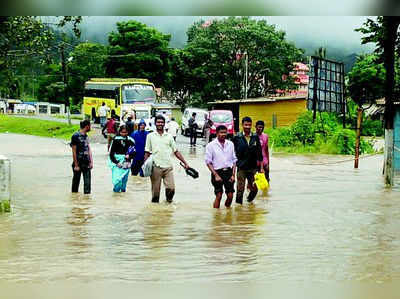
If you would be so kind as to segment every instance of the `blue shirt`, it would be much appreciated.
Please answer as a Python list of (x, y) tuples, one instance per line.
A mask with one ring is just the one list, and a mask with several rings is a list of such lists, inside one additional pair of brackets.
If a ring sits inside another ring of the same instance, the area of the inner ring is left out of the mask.
[(142, 131), (136, 130), (135, 132), (131, 134), (131, 136), (134, 140), (135, 141), (136, 153), (134, 160), (144, 160), (145, 148), (146, 140), (148, 133), (147, 131)]

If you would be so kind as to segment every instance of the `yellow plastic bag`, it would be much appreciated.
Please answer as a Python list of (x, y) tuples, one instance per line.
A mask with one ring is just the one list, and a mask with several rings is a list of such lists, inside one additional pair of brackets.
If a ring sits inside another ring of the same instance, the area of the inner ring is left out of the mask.
[(269, 188), (269, 184), (266, 178), (265, 177), (264, 173), (257, 172), (254, 176), (256, 187), (257, 185), (258, 190), (267, 191)]

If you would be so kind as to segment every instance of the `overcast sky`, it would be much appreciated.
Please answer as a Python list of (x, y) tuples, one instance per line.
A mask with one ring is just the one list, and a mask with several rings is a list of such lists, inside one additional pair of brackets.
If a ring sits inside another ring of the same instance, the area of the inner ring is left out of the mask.
[[(373, 45), (361, 46), (361, 34), (353, 30), (361, 26), (367, 17), (355, 16), (284, 16), (280, 17), (276, 16), (265, 16), (261, 17), (253, 17), (266, 19), (271, 24), (276, 24), (277, 28), (286, 31), (288, 39), (294, 41), (299, 48), (310, 44), (314, 47), (325, 46), (329, 48), (342, 48), (349, 54), (355, 52), (367, 52), (373, 50)], [(108, 33), (115, 29), (115, 23), (119, 21), (124, 21), (134, 19), (156, 28), (163, 32), (172, 34), (171, 46), (175, 47), (184, 45), (186, 41), (186, 29), (195, 21), (201, 19), (208, 20), (216, 17), (186, 16), (140, 16), (136, 17), (106, 16), (102, 17), (94, 16), (85, 17), (82, 26), (83, 31), (82, 38), (91, 40), (94, 36), (101, 41), (106, 41)]]

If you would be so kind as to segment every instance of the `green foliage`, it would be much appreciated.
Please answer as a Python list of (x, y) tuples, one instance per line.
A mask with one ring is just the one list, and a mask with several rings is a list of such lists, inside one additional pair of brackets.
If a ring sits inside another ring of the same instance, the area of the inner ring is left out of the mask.
[(246, 17), (230, 17), (223, 19), (214, 20), (207, 22), (197, 22), (188, 29), (188, 42), (185, 48), (190, 68), (190, 76), (196, 84), (193, 89), (201, 94), (202, 99), (206, 102), (218, 99), (239, 98), (243, 97), (243, 88), (245, 51), (248, 55), (248, 66), (249, 70), (248, 81), (248, 97), (255, 97), (264, 95), (277, 89), (286, 89), (294, 86), (292, 79), (282, 80), (282, 74), (288, 74), (293, 68), (293, 62), (302, 60), (303, 52), (285, 39), (285, 32), (277, 30), (275, 26), (267, 24), (265, 20), (257, 20)]
[(46, 75), (41, 76), (39, 79), (39, 87), (38, 91), (39, 95), (38, 98), (40, 101), (58, 103), (64, 103), (64, 87), (61, 69), (61, 65), (57, 64), (52, 64), (45, 67)]
[(109, 77), (116, 77), (127, 78), (131, 77), (138, 78), (147, 78), (158, 87), (163, 86), (169, 86), (172, 75), (169, 62), (171, 51), (169, 48), (169, 43), (171, 36), (162, 33), (153, 28), (147, 26), (139, 22), (131, 20), (127, 22), (117, 22), (117, 28), (118, 32), (111, 32), (109, 36), (109, 56), (106, 62), (106, 72)]
[(68, 140), (72, 137), (70, 136), (79, 129), (79, 125), (75, 125), (69, 126), (68, 124), (57, 122), (34, 119), (16, 117), (4, 115), (0, 115), (0, 133), (5, 133), (5, 132), (31, 135), (47, 137), (53, 137)]
[(369, 119), (364, 120), (362, 124), (362, 126), (361, 135), (366, 136), (382, 136), (384, 135), (384, 131), (383, 122), (380, 120), (372, 120), (368, 118)]
[(291, 130), (293, 137), (294, 137), (304, 145), (306, 144), (310, 144), (314, 143), (316, 135), (315, 132), (317, 129), (317, 124), (312, 122), (312, 113), (302, 113), (298, 118), (296, 122), (291, 126)]
[[(354, 154), (356, 136), (354, 130), (347, 129), (343, 129), (339, 120), (335, 114), (325, 113), (317, 114), (317, 118), (315, 123), (312, 122), (312, 112), (308, 111), (299, 116), (296, 122), (289, 127), (273, 129), (266, 130), (276, 151), (282, 151), (292, 153), (310, 153), (333, 154)], [(372, 145), (368, 141), (361, 140), (360, 149), (360, 153), (373, 153)]]
[[(83, 100), (84, 90), (84, 83), (91, 78), (100, 77), (100, 78), (105, 77), (105, 63), (107, 51), (106, 47), (100, 44), (92, 43), (82, 43), (77, 46), (74, 49), (70, 54), (72, 61), (69, 62), (67, 67), (68, 73), (68, 93), (73, 99), (73, 104), (80, 106)], [(80, 111), (79, 107), (78, 111)]]
[(356, 62), (352, 69), (348, 74), (348, 89), (350, 97), (360, 106), (378, 98), (383, 97), (386, 71), (382, 63), (377, 62), (379, 56), (371, 54), (369, 55), (362, 55), (358, 57)]

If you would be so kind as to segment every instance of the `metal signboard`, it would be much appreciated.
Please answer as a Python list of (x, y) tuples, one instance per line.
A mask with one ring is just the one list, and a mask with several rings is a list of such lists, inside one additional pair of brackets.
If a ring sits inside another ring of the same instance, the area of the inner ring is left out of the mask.
[(307, 106), (309, 110), (331, 112), (341, 114), (345, 114), (344, 89), (344, 64), (318, 57), (312, 56), (310, 60), (309, 85), (308, 90), (308, 97)]

